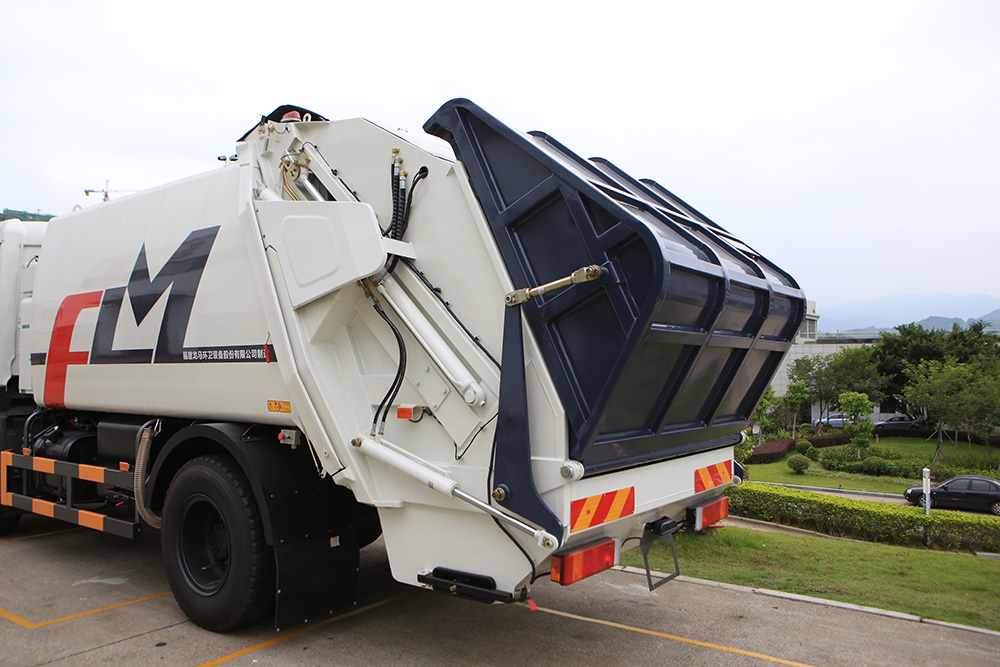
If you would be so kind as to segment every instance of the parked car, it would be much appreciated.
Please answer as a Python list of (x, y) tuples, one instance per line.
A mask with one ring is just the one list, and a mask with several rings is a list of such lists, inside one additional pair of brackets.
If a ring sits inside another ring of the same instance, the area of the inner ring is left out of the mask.
[(907, 416), (893, 416), (886, 420), (878, 422), (874, 425), (874, 430), (879, 431), (885, 429), (908, 429), (917, 428), (917, 425), (911, 417)]
[(842, 428), (851, 421), (847, 414), (839, 413), (834, 413), (824, 418), (812, 421), (812, 426), (815, 428), (821, 424), (826, 427), (838, 428)]
[[(990, 512), (1000, 517), (1000, 481), (988, 477), (965, 475), (952, 478), (940, 484), (931, 484), (931, 505), (935, 507), (943, 507)], [(903, 495), (906, 500), (919, 506), (923, 506), (923, 486), (914, 486), (906, 489)]]

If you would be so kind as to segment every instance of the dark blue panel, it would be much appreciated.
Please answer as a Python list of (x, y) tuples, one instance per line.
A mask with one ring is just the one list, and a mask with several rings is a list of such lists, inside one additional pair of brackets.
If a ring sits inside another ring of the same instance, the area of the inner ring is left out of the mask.
[[(570, 455), (583, 463), (588, 475), (693, 453), (735, 442), (760, 398), (805, 314), (804, 295), (791, 277), (654, 181), (633, 179), (606, 160), (584, 160), (545, 134), (516, 132), (467, 100), (453, 100), (437, 110), (423, 129), (450, 142), (465, 167), (515, 287), (531, 287), (566, 276), (585, 265), (598, 264), (607, 270), (602, 280), (574, 286), (519, 306), (538, 343), (564, 406), (571, 429)], [(511, 391), (505, 362), (502, 393)], [(498, 440), (505, 426), (502, 413), (498, 423)]]

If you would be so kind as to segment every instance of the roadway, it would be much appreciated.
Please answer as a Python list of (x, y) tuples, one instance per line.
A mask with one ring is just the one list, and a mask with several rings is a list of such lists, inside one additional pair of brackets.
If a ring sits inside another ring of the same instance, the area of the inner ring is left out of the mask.
[(188, 622), (172, 598), (164, 576), (155, 531), (134, 542), (28, 515), (17, 532), (0, 540), (0, 634), (0, 663), (6, 666), (127, 664), (190, 665), (313, 665), (320, 664), (497, 665), (540, 664), (607, 665), (718, 664), (737, 665), (881, 665), (918, 664), (993, 665), (1000, 650), (1000, 634), (979, 632), (885, 612), (874, 613), (827, 602), (683, 578), (650, 593), (641, 574), (619, 568), (565, 588), (539, 581), (532, 592), (535, 611), (527, 605), (484, 605), (402, 586), (391, 579), (381, 541), (362, 551), (361, 597), (356, 608), (323, 622), (278, 635), (267, 620), (228, 636), (207, 632)]

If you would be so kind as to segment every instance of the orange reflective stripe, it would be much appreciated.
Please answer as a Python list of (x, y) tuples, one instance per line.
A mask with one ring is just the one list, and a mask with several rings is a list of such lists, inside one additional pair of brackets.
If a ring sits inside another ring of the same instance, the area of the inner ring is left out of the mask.
[(582, 530), (630, 515), (635, 512), (635, 487), (627, 488), (572, 501), (571, 506), (571, 532)]
[(45, 473), (54, 474), (56, 460), (52, 459), (38, 457), (34, 457), (32, 460), (32, 469), (35, 471)]
[(32, 512), (52, 518), (54, 515), (55, 504), (54, 503), (38, 499), (32, 499)]
[(732, 460), (722, 462), (695, 470), (695, 493), (699, 493), (706, 490), (732, 482)]
[(713, 486), (717, 486), (731, 481), (731, 477), (727, 472), (723, 462), (709, 467), (709, 471), (713, 481)]
[(607, 515), (607, 521), (612, 521), (616, 520), (622, 516), (627, 502), (630, 495), (634, 494), (634, 487), (627, 489), (623, 489), (616, 492), (614, 499)]
[(100, 467), (87, 465), (78, 465), (78, 474), (80, 479), (100, 483), (104, 483), (105, 479), (105, 469)]
[(714, 487), (712, 480), (707, 468), (703, 468), (696, 471), (696, 492), (703, 491)]
[(84, 510), (78, 510), (77, 521), (78, 525), (96, 530), (103, 531), (104, 529), (104, 515)]
[(8, 505), (12, 505), (12, 493), (7, 492), (7, 468), (12, 462), (12, 452), (8, 451), (0, 452), (0, 504)]
[(594, 514), (600, 502), (602, 495), (587, 497), (582, 505), (580, 513), (571, 528), (571, 532), (581, 530), (590, 527)]

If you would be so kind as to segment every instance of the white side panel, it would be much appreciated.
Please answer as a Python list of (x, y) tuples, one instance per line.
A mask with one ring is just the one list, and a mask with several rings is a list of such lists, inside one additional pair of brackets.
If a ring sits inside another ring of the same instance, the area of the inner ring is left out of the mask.
[(47, 222), (24, 222), (17, 220), (0, 221), (0, 328), (0, 384), (6, 385), (12, 376), (19, 373), (17, 360), (20, 338), (19, 308), (22, 300), (31, 290), (31, 280), (36, 264), (30, 260), (41, 243)]
[(385, 265), (387, 253), (383, 246), (383, 237), (372, 207), (361, 202), (309, 202), (259, 201), (255, 204), (265, 243), (276, 250), (281, 261), (282, 272), (292, 305), (297, 308), (358, 280), (373, 275)]
[[(239, 205), (250, 198), (240, 187), (240, 168), (227, 167), (51, 221), (38, 270), (33, 308), (33, 351), (46, 354), (44, 365), (34, 365), (33, 380), (36, 400), (47, 405), (91, 410), (291, 424), (294, 414), (277, 365), (283, 361), (275, 355), (238, 216)], [(61, 308), (59, 335), (52, 335)], [(59, 341), (69, 335), (69, 345)]]

